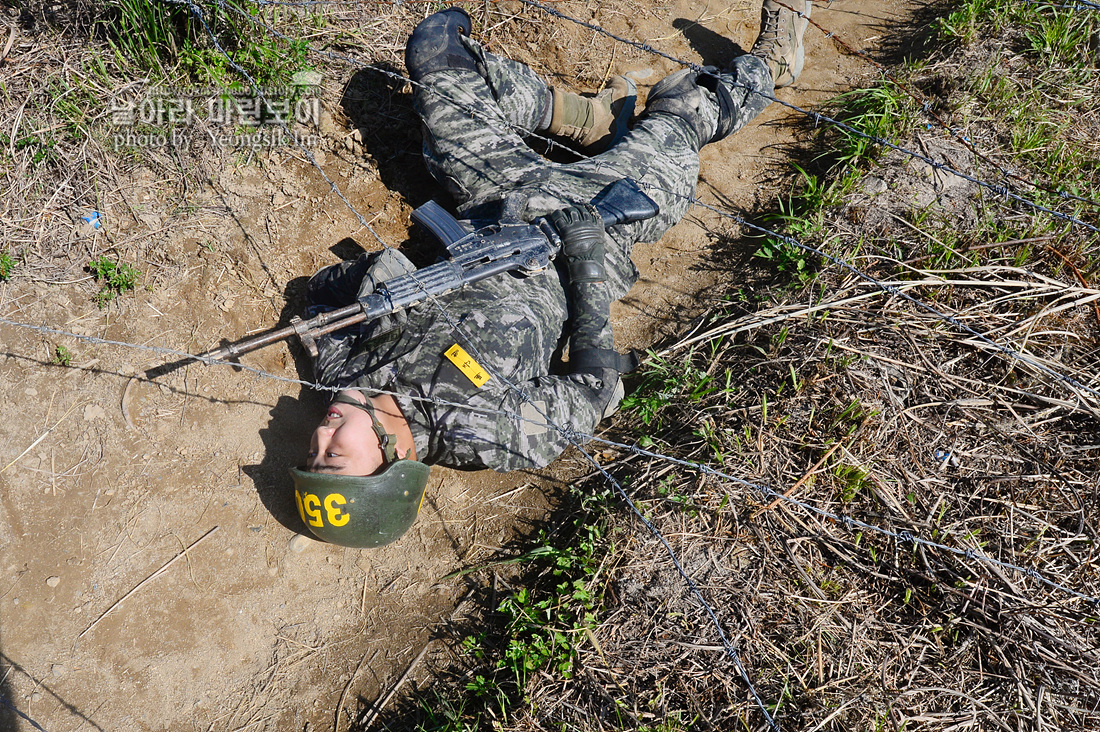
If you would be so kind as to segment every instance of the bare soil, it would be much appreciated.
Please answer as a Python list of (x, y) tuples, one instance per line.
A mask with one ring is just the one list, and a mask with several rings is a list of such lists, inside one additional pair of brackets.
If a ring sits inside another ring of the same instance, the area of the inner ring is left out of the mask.
[[(435, 471), (423, 511), (413, 529), (395, 545), (364, 552), (303, 539), (286, 471), (300, 460), (323, 401), (306, 387), (243, 370), (187, 364), (151, 372), (174, 357), (4, 325), (0, 375), (5, 400), (0, 441), (0, 694), (47, 730), (326, 730), (390, 688), (471, 588), (471, 578), (441, 579), (455, 570), (485, 562), (547, 522), (566, 476)], [(325, 265), (378, 246), (298, 149), (213, 152), (156, 150), (134, 158), (106, 155), (103, 169), (90, 172), (63, 158), (50, 190), (20, 188), (35, 175), (23, 156), (8, 156), (9, 183), (39, 207), (31, 212), (10, 198), (0, 215), (25, 264), (0, 289), (0, 316), (98, 338), (197, 352), (285, 319), (299, 306), (304, 277)], [(323, 169), (387, 242), (408, 240), (411, 208), (438, 194), (423, 169), (407, 90), (386, 88), (350, 69), (325, 71), (322, 141), (313, 153)], [(713, 298), (737, 285), (738, 263), (712, 258), (713, 235), (732, 226), (698, 207), (662, 240), (634, 252), (643, 280), (614, 311), (620, 348), (645, 347), (687, 331)], [(517, 5), (476, 18), (495, 52), (511, 55), (579, 91), (594, 93), (609, 74), (630, 72), (644, 90), (676, 67), (673, 63)], [(757, 0), (722, 5), (681, 0), (670, 3), (561, 3), (554, 6), (686, 60), (721, 64), (751, 45), (759, 19)], [(794, 110), (775, 103), (749, 129), (704, 150), (700, 198), (734, 210), (770, 208), (788, 152)], [(859, 84), (875, 71), (811, 27), (804, 75), (778, 98), (804, 108)], [(918, 3), (914, 0), (839, 0), (814, 6), (814, 19), (858, 48), (874, 52)], [(8, 22), (15, 39), (3, 63), (6, 76), (44, 78), (87, 50), (71, 39)], [(100, 310), (92, 300), (98, 286), (82, 268), (89, 258), (105, 253), (133, 263), (144, 273), (140, 288)], [(280, 345), (243, 358), (244, 365), (289, 379), (310, 379), (309, 367), (296, 346)], [(401, 39), (425, 7), (379, 8), (379, 38), (394, 42), (377, 57), (396, 64)], [(104, 218), (98, 231), (80, 224), (78, 209), (90, 201)], [(30, 724), (0, 709), (3, 729), (31, 729)], [(3, 118), (10, 127), (24, 99), (8, 97)], [(72, 352), (70, 366), (52, 364), (58, 344)], [(87, 145), (105, 147), (94, 134)]]

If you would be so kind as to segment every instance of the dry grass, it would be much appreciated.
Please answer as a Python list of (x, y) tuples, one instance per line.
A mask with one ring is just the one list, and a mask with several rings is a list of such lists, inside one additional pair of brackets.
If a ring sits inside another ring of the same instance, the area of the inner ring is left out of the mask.
[[(1045, 578), (1095, 598), (1100, 592), (1096, 563), (1096, 421), (1085, 398), (1076, 399), (1017, 365), (1008, 365), (909, 305), (850, 281), (837, 283), (813, 312), (800, 305), (780, 306), (727, 322), (702, 345), (669, 348), (666, 361), (741, 387), (685, 403), (683, 391), (654, 417), (654, 449), (719, 468), (728, 475), (780, 491), (797, 485), (792, 497), (822, 511), (1038, 570)], [(770, 508), (772, 498), (741, 484), (625, 454), (615, 469), (711, 602), (726, 632), (735, 637), (757, 689), (785, 729), (1091, 729), (1099, 725), (1100, 680), (1096, 608), (1017, 572), (862, 530), (785, 502)], [(699, 729), (760, 728), (761, 718), (700, 605), (691, 598), (664, 551), (639, 525), (615, 535), (614, 551), (599, 572), (606, 605), (592, 645), (579, 640), (582, 672), (570, 680), (537, 677), (526, 691), (538, 715), (522, 715), (509, 729), (628, 727), (677, 721)], [(936, 272), (956, 282), (950, 307), (987, 326), (999, 321), (989, 291), (1038, 293), (1050, 284), (1024, 272)], [(1033, 348), (1069, 356), (1063, 334), (1093, 330), (1092, 313), (1083, 307), (1071, 320), (1056, 316), (1030, 333)], [(1097, 293), (1065, 286), (1048, 291), (1047, 301)], [(1074, 353), (1077, 362), (1098, 363), (1095, 345), (1088, 343)], [(783, 324), (757, 325), (776, 316)]]
[[(1015, 360), (904, 300), (835, 270), (804, 290), (781, 290), (765, 303), (743, 303), (700, 334), (665, 347), (650, 365), (651, 382), (635, 383), (638, 406), (610, 435), (620, 441), (652, 440), (652, 450), (711, 466), (737, 481), (607, 448), (600, 456), (666, 538), (740, 649), (753, 684), (785, 729), (832, 730), (1098, 729), (1100, 721), (1100, 645), (1096, 608), (1065, 592), (1001, 567), (846, 525), (748, 486), (762, 484), (816, 509), (1029, 568), (1076, 592), (1100, 597), (1096, 521), (1100, 435), (1095, 394), (1050, 377), (1036, 362), (1099, 389), (1095, 273), (1083, 263), (1078, 277), (1053, 253), (1019, 264), (1008, 245), (986, 251), (979, 265), (933, 268), (922, 258), (936, 232), (918, 224), (865, 219), (866, 202), (848, 201), (825, 224), (854, 249), (864, 239), (879, 246), (854, 264), (1016, 350), (1027, 350), (1033, 362)], [(164, 200), (236, 159), (200, 146), (177, 154), (153, 150), (133, 159), (108, 149), (103, 116), (111, 101), (148, 88), (104, 56), (102, 72), (90, 72), (88, 46), (55, 29), (18, 30), (5, 59), (0, 213), (6, 250), (21, 259), (24, 275), (50, 285), (81, 280), (87, 259), (107, 252), (127, 260), (150, 261), (178, 212), (135, 198), (132, 181), (140, 170), (159, 171), (143, 184)], [(761, 729), (763, 719), (700, 605), (690, 596), (663, 548), (624, 510), (598, 516), (606, 531), (589, 581), (601, 604), (598, 624), (570, 634), (577, 660), (572, 676), (535, 672), (518, 695), (528, 702), (496, 719), (502, 729)], [(576, 54), (575, 79), (589, 92), (600, 86), (616, 56), (640, 51), (593, 43), (589, 33), (532, 21), (509, 3), (485, 3), (479, 22), (492, 49), (539, 67), (549, 52)], [(402, 38), (430, 8), (428, 4), (324, 8), (325, 21), (305, 36), (309, 42), (400, 68)], [(317, 648), (291, 640), (266, 679), (257, 679), (257, 699)], [(83, 209), (129, 211), (132, 220), (91, 232), (78, 221)], [(435, 662), (464, 685), (481, 666), (456, 650)], [(264, 706), (244, 697), (226, 724), (244, 728), (258, 720)], [(353, 115), (357, 101), (331, 83), (324, 89), (329, 106)], [(502, 573), (485, 600), (493, 608), (513, 578)], [(1095, 237), (1082, 236), (1064, 250), (1075, 254), (1095, 252)], [(1096, 128), (1096, 110), (1085, 109), (1075, 130)], [(1007, 143), (1004, 135), (973, 136), (989, 150)], [(383, 99), (404, 92), (387, 86), (362, 90)], [(1080, 147), (1090, 148), (1097, 136), (1072, 133)], [(580, 490), (601, 491), (594, 479)]]
[[(1008, 206), (972, 184), (945, 185), (940, 176), (892, 151), (870, 172), (890, 189), (876, 198), (860, 183), (823, 213), (810, 238), (894, 290), (888, 293), (839, 267), (825, 265), (809, 285), (758, 291), (652, 357), (633, 387), (633, 406), (607, 438), (706, 466), (704, 471), (595, 443), (599, 457), (666, 539), (738, 647), (754, 688), (784, 730), (1100, 730), (1100, 656), (1097, 510), (1100, 506), (1100, 350), (1095, 258), (1099, 238), (1081, 227), (1065, 227), (1021, 206)], [(589, 520), (603, 527), (601, 562), (585, 574), (588, 588), (602, 598), (598, 623), (571, 630), (549, 616), (546, 630), (567, 633), (577, 658), (571, 673), (535, 672), (507, 709), (459, 717), (502, 729), (765, 729), (769, 728), (706, 612), (691, 594), (663, 546), (621, 504)], [(950, 96), (978, 51), (969, 46), (921, 70), (921, 88), (963, 105), (949, 118), (988, 159), (1046, 184), (1048, 170), (1027, 170), (1012, 149), (1012, 123), (978, 118), (978, 103)], [(995, 176), (997, 167), (934, 135), (916, 134), (904, 143), (974, 176)], [(1094, 146), (1076, 130), (1096, 124), (1091, 106), (1067, 103), (1053, 108), (1051, 122), (1065, 129), (1066, 155), (1087, 155)], [(492, 665), (467, 656), (458, 666), (456, 689), (472, 683)], [(997, 342), (999, 348), (898, 295), (906, 293)], [(577, 486), (581, 495), (607, 491), (602, 478), (593, 477)], [(536, 567), (516, 586), (537, 587), (551, 575)], [(1073, 213), (1094, 222), (1097, 211), (1083, 205)], [(1030, 149), (1027, 161), (1051, 151)]]

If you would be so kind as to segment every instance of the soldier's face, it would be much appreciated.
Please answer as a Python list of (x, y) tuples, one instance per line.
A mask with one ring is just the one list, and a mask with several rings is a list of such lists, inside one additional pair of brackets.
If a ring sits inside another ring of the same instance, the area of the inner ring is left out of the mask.
[(367, 412), (345, 404), (334, 404), (329, 406), (323, 419), (312, 435), (307, 465), (308, 469), (312, 471), (346, 475), (366, 476), (374, 473), (383, 464), (383, 456), (376, 433), (372, 429), (371, 417)]

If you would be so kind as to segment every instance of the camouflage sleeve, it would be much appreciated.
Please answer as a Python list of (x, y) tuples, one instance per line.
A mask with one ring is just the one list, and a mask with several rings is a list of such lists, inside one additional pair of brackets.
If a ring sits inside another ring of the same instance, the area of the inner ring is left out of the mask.
[(499, 472), (546, 467), (576, 441), (583, 444), (584, 439), (576, 433), (591, 434), (603, 417), (603, 407), (599, 404), (603, 383), (587, 373), (565, 376), (543, 376), (521, 384), (515, 389), (494, 395), (496, 402), (489, 399), (472, 399), (470, 406), (484, 410), (454, 412), (447, 416), (440, 437), (455, 451), (444, 462), (460, 468), (490, 468)]

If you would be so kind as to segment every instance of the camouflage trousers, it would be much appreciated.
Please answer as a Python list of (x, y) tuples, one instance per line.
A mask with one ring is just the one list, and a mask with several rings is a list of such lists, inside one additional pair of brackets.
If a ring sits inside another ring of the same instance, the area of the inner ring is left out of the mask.
[[(691, 84), (697, 118), (694, 126), (683, 118), (663, 112), (641, 114), (631, 131), (606, 152), (566, 164), (550, 162), (524, 143), (524, 138), (537, 131), (552, 96), (546, 82), (525, 65), (487, 53), (477, 42), (463, 36), (461, 40), (478, 61), (479, 71), (451, 68), (427, 75), (415, 88), (415, 105), (424, 125), (424, 156), (429, 170), (454, 198), (462, 213), (473, 218), (495, 218), (493, 206), (515, 191), (526, 196), (528, 216), (543, 215), (565, 205), (588, 201), (607, 184), (625, 177), (633, 178), (660, 207), (660, 214), (653, 219), (616, 228), (611, 234), (619, 241), (656, 241), (687, 212), (699, 175), (698, 136), (692, 127), (717, 130), (720, 102), (712, 91)], [(738, 58), (719, 78), (730, 93), (734, 131), (745, 125), (766, 107), (774, 90), (770, 73), (762, 60), (747, 54)]]

